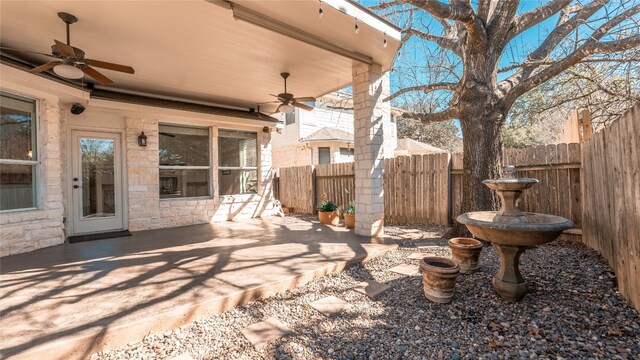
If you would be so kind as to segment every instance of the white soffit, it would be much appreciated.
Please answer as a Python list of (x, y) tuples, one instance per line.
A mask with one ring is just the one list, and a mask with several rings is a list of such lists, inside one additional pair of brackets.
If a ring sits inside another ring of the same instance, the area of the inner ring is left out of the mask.
[[(54, 39), (65, 41), (65, 27), (56, 12), (65, 11), (77, 16), (80, 20), (71, 26), (71, 44), (84, 50), (89, 58), (133, 66), (136, 71), (133, 75), (104, 70), (104, 74), (114, 80), (111, 90), (139, 92), (246, 108), (275, 99), (268, 94), (278, 94), (284, 89), (280, 72), (289, 71), (288, 90), (297, 96), (319, 96), (352, 83), (352, 59), (247, 22), (234, 20), (233, 11), (206, 1), (99, 1), (0, 1), (0, 40), (3, 46), (48, 53)], [(301, 30), (338, 47), (367, 56), (388, 70), (399, 45), (399, 39), (390, 31), (386, 35), (388, 46), (383, 46), (384, 32), (372, 26), (390, 26), (379, 20), (362, 18), (358, 35), (353, 29), (356, 6), (345, 1), (332, 0), (326, 3), (310, 1), (237, 1), (241, 6)], [(31, 55), (23, 58), (35, 64), (46, 63), (50, 58)], [(275, 105), (260, 105), (263, 111), (275, 110)], [(322, 18), (317, 15), (320, 4), (325, 12)], [(333, 7), (343, 5), (342, 11)]]

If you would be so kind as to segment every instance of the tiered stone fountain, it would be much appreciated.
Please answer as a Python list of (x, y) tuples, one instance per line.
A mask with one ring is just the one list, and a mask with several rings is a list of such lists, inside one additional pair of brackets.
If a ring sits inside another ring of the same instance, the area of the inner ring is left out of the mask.
[(497, 192), (501, 202), (501, 207), (499, 211), (483, 211), (466, 213), (458, 216), (457, 221), (465, 225), (475, 237), (490, 242), (499, 254), (500, 258), (500, 268), (498, 272), (493, 278), (492, 283), (494, 288), (502, 297), (510, 299), (521, 299), (528, 291), (528, 287), (519, 270), (519, 258), (528, 247), (544, 244), (555, 240), (563, 231), (575, 227), (570, 220), (559, 216), (536, 213), (523, 213), (517, 207), (519, 199), (523, 191), (538, 183), (538, 179), (526, 178), (515, 178), (516, 169), (512, 166), (506, 166), (506, 178), (488, 180), (482, 181), (486, 186)]

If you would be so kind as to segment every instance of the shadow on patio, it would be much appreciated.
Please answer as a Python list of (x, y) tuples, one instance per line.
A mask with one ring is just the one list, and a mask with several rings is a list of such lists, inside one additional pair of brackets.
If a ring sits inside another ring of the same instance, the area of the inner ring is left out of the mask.
[(35, 357), (82, 358), (93, 352), (140, 339), (150, 332), (174, 328), (203, 316), (211, 315), (241, 304), (286, 290), (369, 257), (381, 255), (396, 246), (376, 239), (358, 237), (342, 228), (334, 228), (292, 217), (188, 226), (140, 232), (129, 237), (60, 246), (1, 259), (0, 291), (2, 326), (0, 333), (3, 357)]

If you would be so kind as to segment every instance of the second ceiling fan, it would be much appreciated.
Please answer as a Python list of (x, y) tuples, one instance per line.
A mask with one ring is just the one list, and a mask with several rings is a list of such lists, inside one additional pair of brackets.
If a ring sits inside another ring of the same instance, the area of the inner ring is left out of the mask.
[(316, 99), (313, 97), (296, 97), (292, 94), (287, 92), (287, 78), (291, 75), (287, 72), (284, 72), (279, 75), (284, 79), (284, 92), (277, 95), (271, 94), (270, 95), (275, 97), (279, 100), (268, 103), (280, 103), (280, 104), (275, 112), (289, 113), (293, 111), (295, 106), (296, 107), (309, 111), (313, 110), (315, 107), (304, 103), (315, 103)]

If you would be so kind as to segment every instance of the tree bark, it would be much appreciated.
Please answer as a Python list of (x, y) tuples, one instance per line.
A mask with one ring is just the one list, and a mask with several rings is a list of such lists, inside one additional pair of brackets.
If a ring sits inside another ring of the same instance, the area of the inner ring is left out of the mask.
[[(500, 178), (502, 171), (502, 127), (508, 111), (502, 108), (500, 102), (491, 107), (484, 103), (477, 102), (473, 104), (463, 105), (466, 110), (461, 113), (460, 120), (464, 140), (463, 145), (463, 163), (462, 196), (461, 213), (476, 211), (495, 210), (499, 209), (499, 201), (496, 195), (481, 182), (487, 179)], [(470, 236), (465, 226), (455, 222), (453, 232), (454, 236)]]

